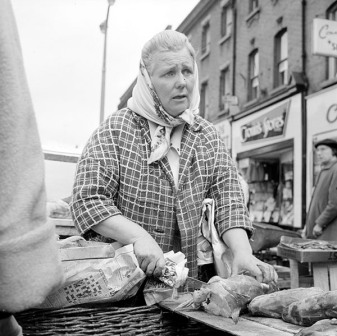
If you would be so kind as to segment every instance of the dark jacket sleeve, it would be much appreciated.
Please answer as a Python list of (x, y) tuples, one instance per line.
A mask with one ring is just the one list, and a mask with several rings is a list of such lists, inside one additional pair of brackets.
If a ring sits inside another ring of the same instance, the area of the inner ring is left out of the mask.
[(328, 202), (326, 206), (315, 222), (317, 224), (323, 228), (327, 226), (335, 220), (336, 220), (337, 216), (337, 164), (334, 164), (332, 168), (330, 168), (328, 186), (329, 184), (328, 191)]

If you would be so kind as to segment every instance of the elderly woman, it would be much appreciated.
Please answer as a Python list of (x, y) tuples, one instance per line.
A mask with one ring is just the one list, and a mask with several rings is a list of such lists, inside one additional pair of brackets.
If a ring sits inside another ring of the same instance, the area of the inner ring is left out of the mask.
[(94, 232), (126, 244), (132, 244), (141, 268), (147, 275), (160, 275), (165, 263), (163, 253), (173, 250), (184, 252), (190, 277), (198, 277), (197, 254), (198, 225), (204, 198), (212, 198), (215, 202), (215, 224), (220, 235), (233, 254), (232, 274), (247, 270), (259, 280), (267, 282), (276, 280), (277, 276), (272, 266), (263, 263), (253, 256), (249, 241), (253, 229), (247, 213), (236, 167), (213, 125), (198, 115), (199, 98), (197, 66), (195, 60), (195, 52), (185, 35), (175, 31), (167, 30), (157, 34), (143, 47), (138, 78), (127, 107), (111, 115), (94, 133), (89, 140), (78, 163), (71, 208), (74, 221), (81, 234)]

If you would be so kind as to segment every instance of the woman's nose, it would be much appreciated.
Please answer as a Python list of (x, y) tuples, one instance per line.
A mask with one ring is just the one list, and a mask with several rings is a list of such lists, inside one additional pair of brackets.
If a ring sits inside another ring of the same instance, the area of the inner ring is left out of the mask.
[(176, 82), (178, 86), (185, 86), (186, 84), (186, 80), (185, 76), (181, 73), (178, 74), (177, 82)]

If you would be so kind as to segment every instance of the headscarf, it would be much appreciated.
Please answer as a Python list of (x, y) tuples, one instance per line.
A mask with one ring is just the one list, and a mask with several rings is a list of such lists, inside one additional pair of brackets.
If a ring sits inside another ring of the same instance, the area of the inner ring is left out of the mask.
[(152, 121), (158, 125), (151, 142), (151, 153), (148, 159), (149, 164), (163, 158), (168, 152), (170, 148), (170, 136), (173, 128), (185, 122), (193, 126), (195, 116), (199, 111), (199, 106), (200, 98), (198, 86), (198, 71), (196, 62), (194, 65), (194, 69), (195, 83), (192, 92), (190, 103), (190, 107), (177, 117), (172, 116), (166, 112), (154, 88), (149, 75), (142, 60), (140, 62), (139, 72), (136, 84), (133, 90), (132, 96), (127, 103), (127, 107), (148, 120)]

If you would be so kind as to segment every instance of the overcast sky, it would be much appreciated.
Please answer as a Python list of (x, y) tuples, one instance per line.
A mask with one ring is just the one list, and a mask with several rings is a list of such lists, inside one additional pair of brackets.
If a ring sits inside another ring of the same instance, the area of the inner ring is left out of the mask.
[[(12, 0), (15, 15), (19, 31), (26, 72), (36, 115), (43, 149), (76, 153), (80, 151), (93, 131), (99, 125), (104, 36), (98, 26), (105, 20), (108, 4), (107, 0)], [(170, 24), (175, 30), (200, 0), (117, 0), (110, 10), (108, 36), (105, 116), (116, 110), (121, 96), (137, 76), (140, 54), (143, 44), (155, 34)]]

